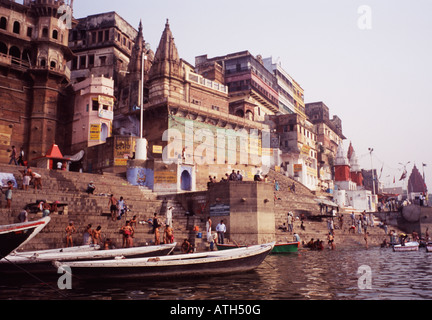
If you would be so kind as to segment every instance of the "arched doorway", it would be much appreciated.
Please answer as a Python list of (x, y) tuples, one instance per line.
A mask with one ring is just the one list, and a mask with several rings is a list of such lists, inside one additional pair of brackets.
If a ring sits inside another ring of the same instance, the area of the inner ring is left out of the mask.
[(191, 191), (192, 189), (192, 178), (190, 174), (187, 170), (184, 170), (181, 175), (181, 190), (184, 191)]
[(101, 141), (106, 142), (106, 141), (108, 137), (108, 132), (109, 132), (107, 124), (103, 123), (101, 127)]

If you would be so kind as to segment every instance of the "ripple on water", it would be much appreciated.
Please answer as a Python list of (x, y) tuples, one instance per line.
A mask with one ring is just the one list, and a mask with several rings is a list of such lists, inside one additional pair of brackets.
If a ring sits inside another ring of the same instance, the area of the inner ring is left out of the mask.
[[(69, 299), (101, 300), (105, 299), (120, 300), (269, 300), (303, 300), (307, 299), (320, 300), (333, 300), (432, 299), (432, 292), (430, 285), (432, 281), (432, 254), (427, 254), (423, 249), (418, 252), (395, 253), (390, 249), (371, 248), (373, 249), (347, 250), (338, 249), (334, 251), (313, 252), (307, 251), (289, 255), (270, 255), (263, 264), (253, 272), (227, 276), (192, 279), (176, 279), (168, 281), (109, 281), (97, 284), (75, 283), (73, 290), (67, 292)], [(46, 299), (63, 299), (56, 291), (36, 283), (14, 281), (4, 284), (0, 280), (0, 299), (18, 299), (23, 300)], [(370, 266), (372, 271), (372, 290), (360, 290), (358, 286), (358, 268), (364, 265)]]

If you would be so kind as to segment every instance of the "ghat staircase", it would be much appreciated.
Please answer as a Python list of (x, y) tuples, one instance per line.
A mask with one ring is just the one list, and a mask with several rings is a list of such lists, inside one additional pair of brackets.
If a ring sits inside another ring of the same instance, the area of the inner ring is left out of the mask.
[[(152, 228), (149, 224), (144, 222), (153, 217), (154, 213), (158, 213), (158, 218), (164, 222), (167, 204), (174, 207), (173, 219), (175, 240), (177, 244), (185, 238), (189, 238), (196, 224), (200, 226), (201, 231), (205, 226), (205, 222), (186, 216), (183, 208), (173, 200), (160, 197), (148, 189), (130, 185), (124, 177), (110, 173), (98, 174), (81, 173), (34, 168), (31, 169), (42, 176), (42, 189), (35, 190), (32, 185), (26, 190), (20, 190), (22, 183), (22, 172), (24, 167), (0, 164), (0, 172), (13, 174), (18, 185), (18, 189), (13, 190), (12, 209), (5, 209), (4, 194), (0, 199), (0, 225), (18, 222), (17, 217), (23, 208), (30, 204), (35, 204), (42, 200), (51, 203), (57, 201), (61, 204), (67, 204), (66, 211), (59, 210), (62, 214), (50, 214), (52, 219), (49, 225), (23, 249), (28, 250), (39, 250), (66, 246), (65, 229), (72, 220), (78, 232), (74, 235), (74, 245), (81, 245), (85, 228), (90, 223), (94, 229), (98, 226), (102, 226), (102, 239), (110, 238), (116, 247), (122, 247), (122, 236), (119, 231), (126, 221), (136, 215), (138, 223), (135, 229), (134, 244), (136, 246), (154, 243), (154, 236), (151, 232)], [(121, 220), (112, 221), (108, 201), (112, 193), (118, 200), (122, 195), (130, 210)], [(87, 185), (91, 180), (95, 183), (96, 189), (93, 195), (86, 194)], [(30, 221), (41, 217), (42, 213), (28, 215)]]
[[(4, 209), (5, 204), (4, 195), (0, 196), (0, 224), (16, 223), (18, 214), (26, 205), (35, 204), (41, 200), (51, 202), (58, 201), (62, 204), (67, 204), (67, 211), (60, 215), (55, 213), (51, 215), (52, 221), (35, 239), (23, 249), (28, 250), (38, 250), (61, 247), (65, 247), (65, 228), (72, 220), (78, 232), (74, 236), (74, 245), (81, 245), (85, 228), (89, 223), (95, 228), (100, 225), (102, 229), (102, 239), (110, 238), (118, 248), (122, 246), (122, 236), (119, 231), (126, 221), (136, 214), (138, 223), (135, 229), (134, 245), (142, 245), (154, 243), (154, 236), (151, 232), (151, 226), (144, 222), (153, 217), (155, 211), (161, 220), (165, 221), (166, 207), (173, 206), (173, 219), (175, 240), (179, 245), (186, 237), (194, 242), (200, 250), (206, 247), (205, 235), (201, 240), (196, 238), (195, 226), (204, 231), (206, 219), (204, 215), (189, 216), (181, 203), (177, 201), (175, 196), (164, 196), (155, 194), (151, 190), (130, 185), (124, 177), (110, 173), (96, 174), (80, 173), (33, 168), (31, 169), (42, 176), (42, 190), (34, 190), (33, 185), (27, 190), (13, 189), (12, 209)], [(274, 178), (279, 182), (280, 190), (275, 192), (275, 198), (276, 240), (282, 242), (292, 240), (293, 234), (277, 229), (287, 221), (287, 212), (292, 211), (298, 218), (301, 214), (312, 215), (320, 215), (320, 209), (316, 200), (317, 196), (304, 186), (290, 178), (273, 171), (269, 171), (269, 183), (273, 183)], [(304, 221), (305, 231), (300, 228), (301, 221), (297, 219), (294, 224), (294, 231), (298, 233), (303, 241), (307, 242), (312, 238), (326, 240), (328, 233), (326, 221), (318, 222), (308, 220)], [(112, 221), (110, 215), (108, 201), (110, 194), (114, 194), (117, 199), (123, 196), (131, 211), (121, 220)], [(343, 229), (336, 229), (336, 243), (358, 246), (364, 244), (363, 235), (348, 233), (348, 221)], [(0, 172), (13, 174), (20, 189), (22, 185), (22, 172), (25, 168), (11, 165), (0, 164)], [(369, 228), (370, 235), (369, 240), (370, 245), (381, 243), (384, 238), (384, 232), (378, 228)], [(85, 191), (90, 180), (95, 183), (96, 189), (93, 195), (88, 195)], [(42, 216), (38, 214), (28, 214), (31, 221)], [(295, 194), (289, 189), (294, 182), (296, 186)]]

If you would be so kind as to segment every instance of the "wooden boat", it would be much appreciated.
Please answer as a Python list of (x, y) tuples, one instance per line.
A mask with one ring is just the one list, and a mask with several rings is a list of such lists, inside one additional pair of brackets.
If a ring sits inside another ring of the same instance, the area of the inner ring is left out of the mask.
[[(286, 243), (276, 243), (272, 251), (271, 250), (271, 254), (279, 254), (294, 253), (298, 252), (300, 244), (300, 242), (290, 242)], [(224, 250), (233, 249), (241, 247), (247, 247), (246, 245), (226, 244), (217, 244), (217, 249), (220, 250)]]
[(50, 217), (46, 217), (36, 221), (8, 225), (0, 226), (0, 260), (7, 256), (12, 252), (23, 246), (34, 238), (50, 221)]
[(38, 256), (42, 254), (53, 254), (57, 253), (74, 252), (90, 251), (95, 250), (99, 250), (101, 246), (97, 245), (84, 245), (82, 246), (70, 247), (64, 248), (60, 248), (44, 250), (32, 251), (14, 251), (7, 257), (16, 256), (25, 257)]
[(175, 277), (191, 277), (217, 275), (223, 275), (250, 271), (258, 267), (264, 260), (274, 247), (274, 243), (229, 250), (166, 256), (145, 258), (114, 260), (85, 261), (69, 262), (54, 262), (53, 265), (60, 271), (70, 271), (72, 275), (78, 279), (83, 279), (104, 280), (108, 278), (129, 278), (133, 279), (152, 278), (159, 280)]
[(396, 252), (401, 252), (418, 251), (419, 249), (419, 243), (417, 242), (408, 242), (404, 244), (406, 245), (401, 245), (401, 244), (393, 246), (393, 251)]
[(90, 261), (116, 259), (151, 257), (170, 254), (175, 249), (176, 243), (153, 246), (148, 246), (106, 250), (100, 250), (74, 251), (59, 252), (37, 253), (31, 256), (23, 255), (10, 255), (0, 262), (0, 272), (2, 273), (13, 274), (20, 273), (22, 268), (33, 273), (48, 273), (52, 272), (52, 261), (59, 261), (67, 263), (69, 261)]
[(432, 253), (432, 243), (427, 243), (426, 246), (426, 252), (430, 253), (431, 251)]

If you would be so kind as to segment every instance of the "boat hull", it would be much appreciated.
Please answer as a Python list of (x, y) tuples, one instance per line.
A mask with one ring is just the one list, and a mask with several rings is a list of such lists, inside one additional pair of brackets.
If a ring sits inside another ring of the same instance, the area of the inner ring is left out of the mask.
[[(276, 244), (271, 252), (271, 254), (279, 254), (294, 253), (298, 252), (298, 251), (300, 244), (299, 242), (294, 242), (292, 243), (288, 243)], [(247, 247), (245, 246), (238, 246), (231, 244), (217, 244), (218, 251), (219, 250), (229, 250), (241, 247)]]
[(161, 256), (168, 255), (174, 250), (176, 243), (167, 245), (140, 247), (124, 249), (102, 250), (94, 250), (71, 252), (44, 253), (31, 256), (21, 256), (23, 255), (9, 256), (0, 263), (0, 273), (7, 274), (18, 274), (23, 272), (23, 270), (37, 274), (53, 272), (52, 261), (58, 261), (66, 263), (69, 261), (91, 261), (106, 260), (118, 258), (126, 259)]
[(47, 217), (40, 220), (32, 222), (9, 225), (4, 226), (0, 226), (0, 260), (7, 256), (30, 241), (33, 238), (49, 223), (50, 219), (51, 218)]
[[(216, 252), (165, 257), (141, 259), (127, 259), (122, 261), (110, 262), (100, 261), (92, 263), (82, 262), (76, 262), (60, 264), (56, 263), (54, 264), (57, 268), (64, 267), (70, 268), (73, 276), (78, 279), (106, 280), (108, 278), (141, 279), (147, 279), (152, 278), (157, 280), (182, 277), (184, 278), (204, 276), (223, 275), (252, 271), (261, 264), (273, 248), (269, 245), (262, 245), (260, 249), (254, 248), (233, 249), (233, 254), (221, 254)], [(237, 254), (236, 250), (240, 250)]]
[(413, 242), (411, 243), (407, 243), (403, 246), (401, 245), (397, 245), (393, 246), (393, 251), (396, 252), (407, 252), (418, 251), (419, 249), (419, 243)]

